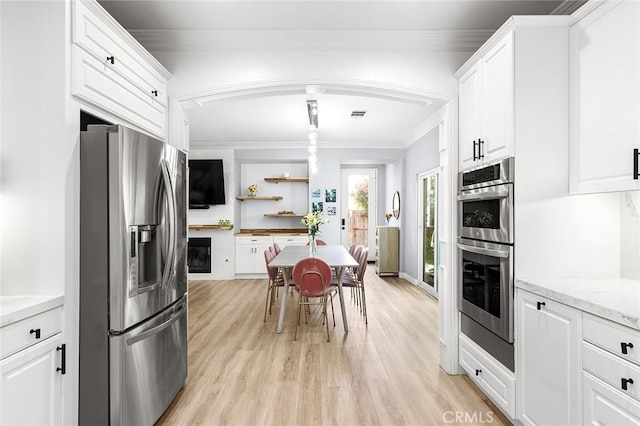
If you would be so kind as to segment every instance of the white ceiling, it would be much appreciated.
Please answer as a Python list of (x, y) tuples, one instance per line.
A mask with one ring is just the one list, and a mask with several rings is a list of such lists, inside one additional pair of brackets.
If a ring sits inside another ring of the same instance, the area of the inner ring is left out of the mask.
[[(99, 3), (151, 52), (206, 51), (225, 50), (234, 52), (297, 49), (322, 50), (326, 53), (359, 49), (427, 49), (472, 52), (512, 15), (560, 14), (573, 11), (580, 2), (512, 0), (442, 0), (388, 1), (349, 0), (327, 1), (300, 0), (280, 1), (207, 0), (193, 1), (108, 0)], [(275, 146), (304, 146), (309, 128), (306, 99), (317, 99), (319, 112), (319, 142), (320, 146), (405, 147), (419, 138), (445, 101), (416, 93), (337, 85), (330, 82), (340, 79), (338, 74), (324, 77), (327, 84), (317, 84), (311, 88), (302, 81), (294, 87), (274, 87), (270, 90), (238, 91), (236, 95), (195, 97), (187, 103), (191, 142), (198, 145), (248, 147)], [(364, 119), (349, 118), (352, 110), (369, 111)], [(245, 83), (260, 85), (259, 80)]]

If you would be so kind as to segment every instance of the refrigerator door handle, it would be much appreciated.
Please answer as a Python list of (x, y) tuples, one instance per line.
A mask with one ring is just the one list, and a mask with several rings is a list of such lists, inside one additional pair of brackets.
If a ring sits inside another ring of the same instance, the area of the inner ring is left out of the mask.
[(163, 159), (161, 165), (163, 181), (165, 190), (169, 204), (169, 250), (166, 261), (161, 282), (163, 285), (168, 283), (175, 259), (176, 239), (176, 213), (177, 209), (175, 195), (173, 186), (171, 182), (168, 165), (167, 161)]
[(128, 339), (126, 339), (126, 344), (130, 346), (136, 343), (160, 332), (169, 327), (183, 316), (185, 315), (186, 311), (185, 307), (186, 305), (184, 301), (178, 306), (176, 306), (174, 311), (171, 316), (168, 320), (154, 327)]

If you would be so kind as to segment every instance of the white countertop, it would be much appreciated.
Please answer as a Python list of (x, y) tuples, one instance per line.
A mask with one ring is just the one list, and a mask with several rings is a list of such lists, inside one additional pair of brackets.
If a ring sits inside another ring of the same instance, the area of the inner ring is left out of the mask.
[(523, 277), (516, 279), (515, 286), (535, 293), (548, 298), (618, 323), (635, 329), (640, 330), (640, 281), (618, 277), (568, 278), (533, 278)]
[(0, 327), (19, 321), (23, 319), (54, 308), (63, 305), (64, 301), (64, 296), (60, 295), (18, 295), (14, 296), (0, 296)]

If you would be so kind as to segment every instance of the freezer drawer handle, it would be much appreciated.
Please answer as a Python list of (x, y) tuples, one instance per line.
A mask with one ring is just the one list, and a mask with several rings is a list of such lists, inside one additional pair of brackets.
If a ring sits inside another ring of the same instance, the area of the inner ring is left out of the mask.
[(60, 371), (61, 374), (66, 374), (66, 344), (62, 344), (62, 345), (56, 348), (56, 351), (61, 351), (61, 367), (56, 368), (56, 371)]
[(158, 333), (169, 327), (174, 323), (180, 319), (186, 312), (184, 301), (180, 306), (176, 307), (172, 317), (163, 323), (126, 340), (126, 344), (130, 346), (153, 335)]

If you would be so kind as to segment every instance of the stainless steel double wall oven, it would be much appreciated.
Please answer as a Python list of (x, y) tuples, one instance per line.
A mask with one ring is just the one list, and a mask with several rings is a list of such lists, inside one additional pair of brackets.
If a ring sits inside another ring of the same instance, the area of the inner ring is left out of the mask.
[(458, 256), (459, 260), (458, 297), (458, 307), (461, 313), (461, 330), (510, 369), (514, 369), (513, 341), (514, 303), (513, 263), (514, 227), (514, 158), (507, 158), (493, 164), (485, 165), (459, 173), (458, 212)]

